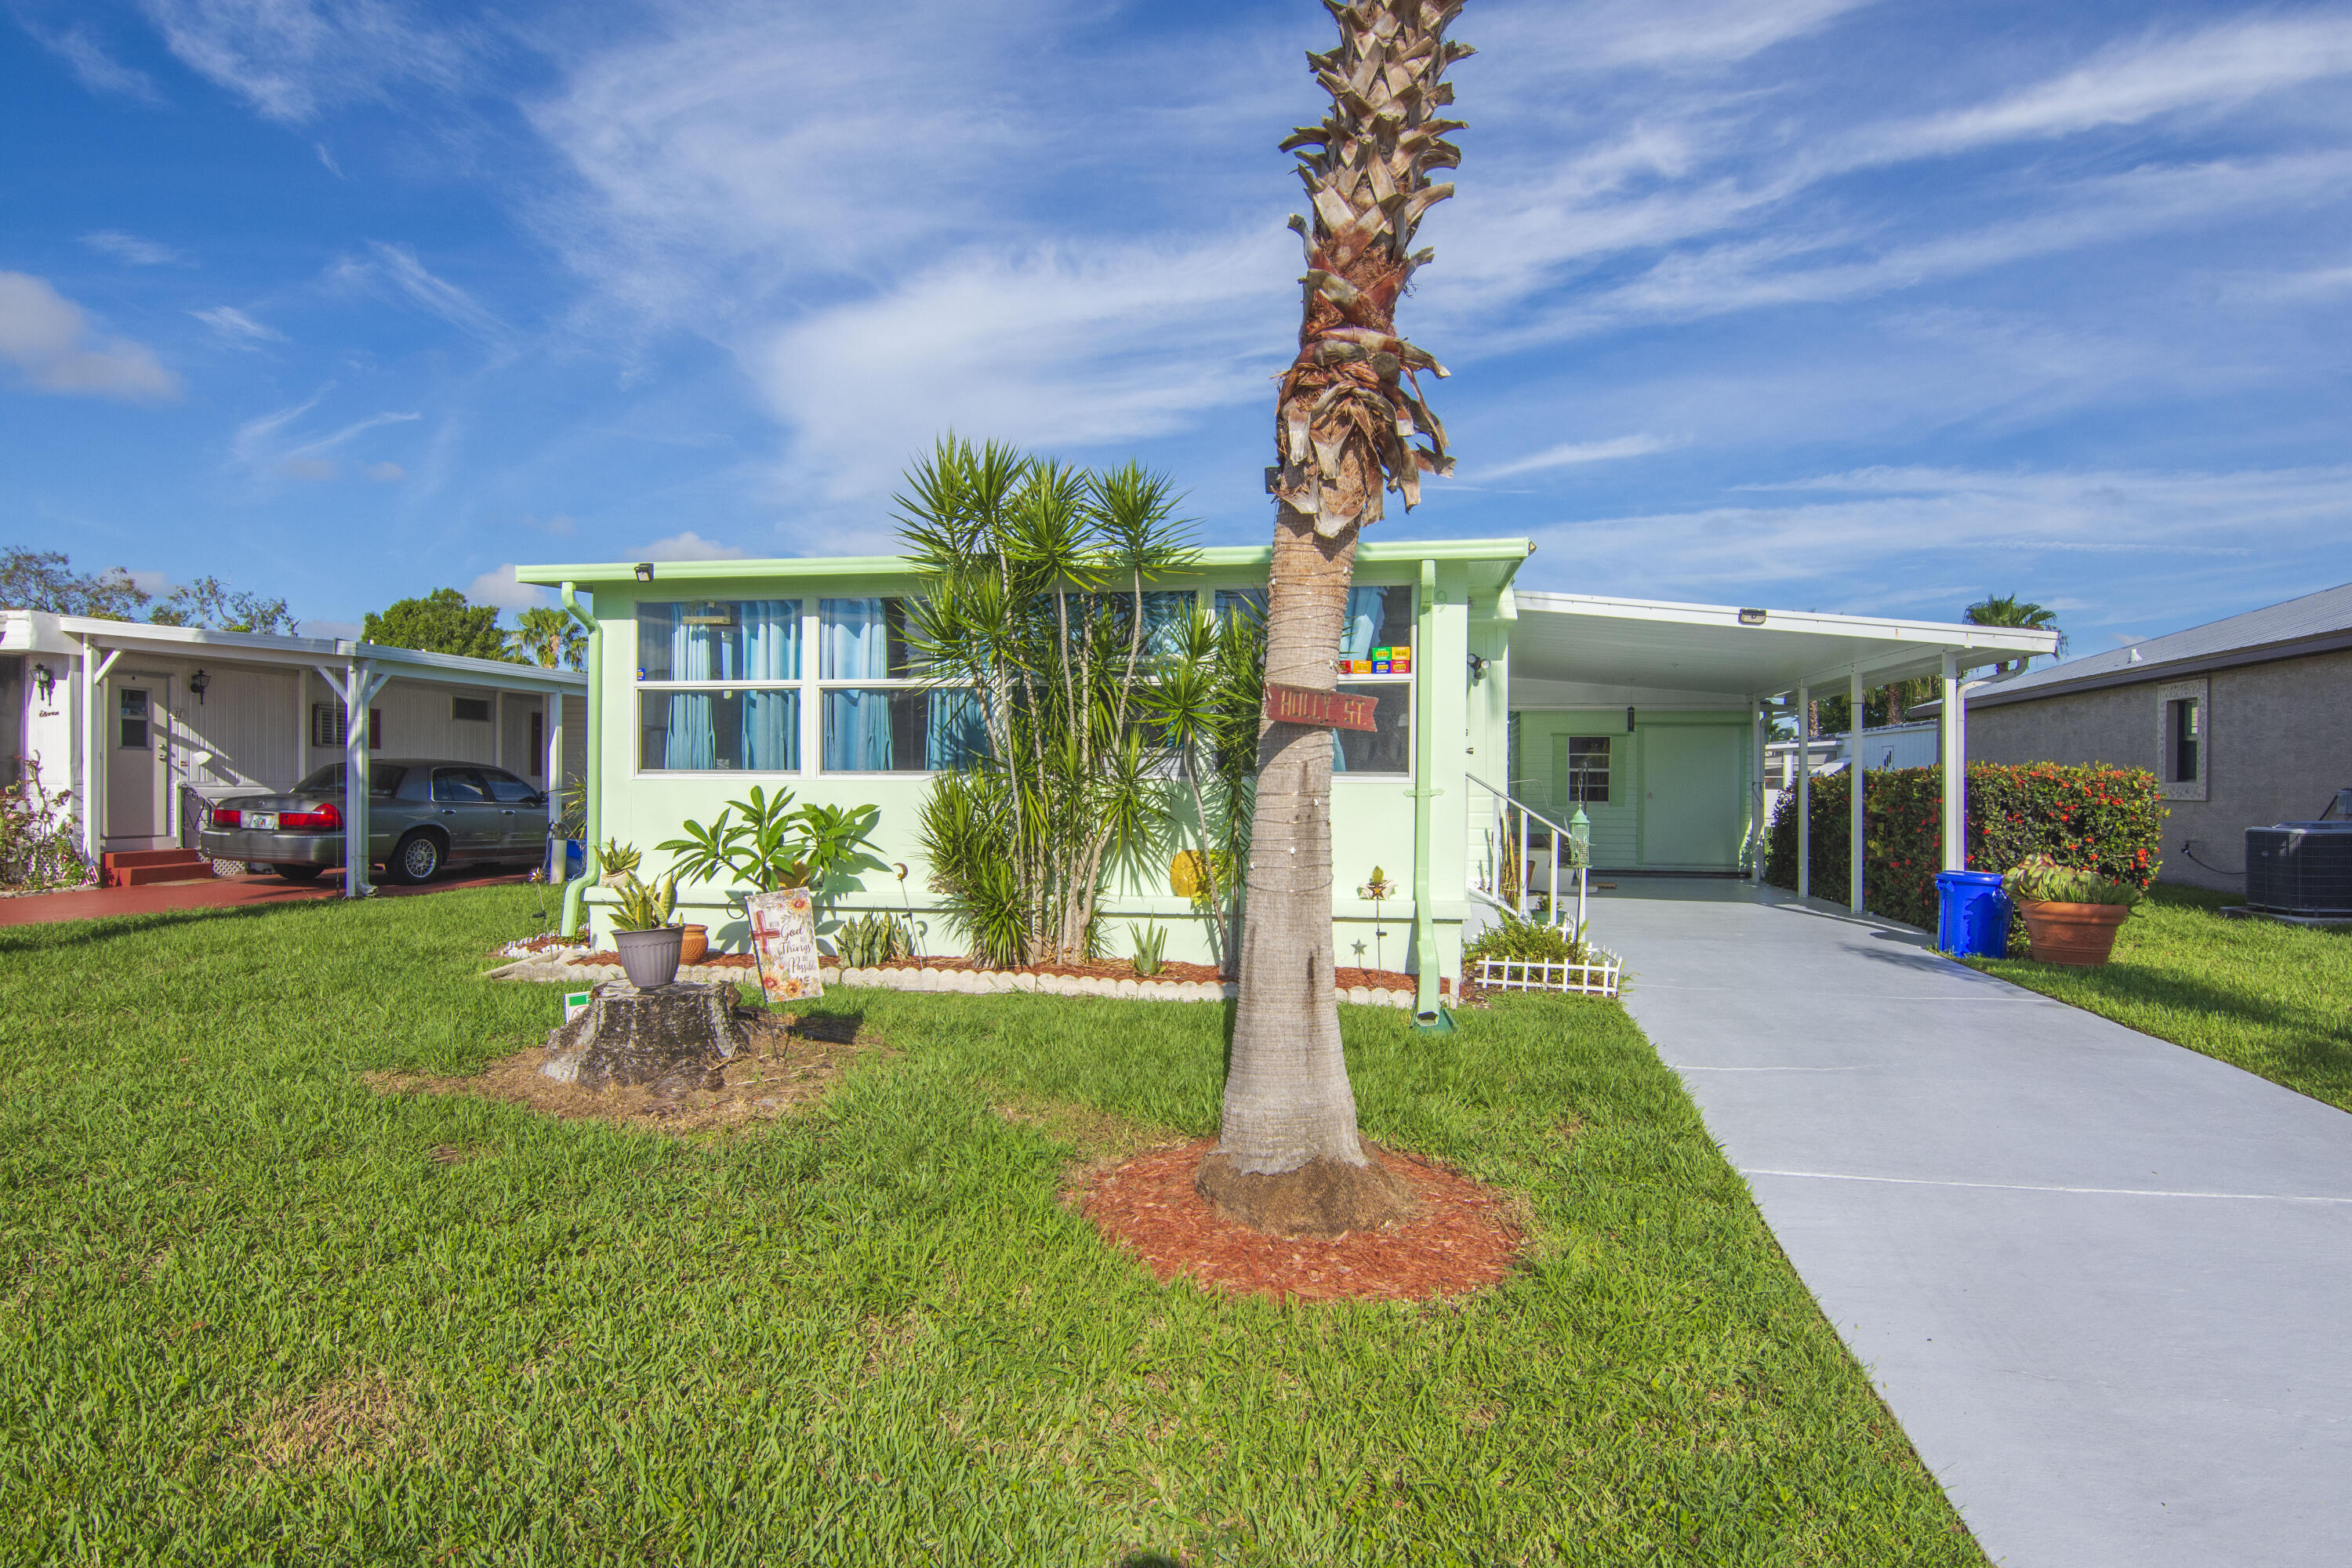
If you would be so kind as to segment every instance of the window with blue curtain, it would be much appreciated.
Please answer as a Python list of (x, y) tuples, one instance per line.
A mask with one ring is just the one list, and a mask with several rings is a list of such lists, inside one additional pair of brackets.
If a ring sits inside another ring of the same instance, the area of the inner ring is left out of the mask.
[(641, 602), (636, 607), (642, 769), (652, 771), (797, 771), (799, 693), (800, 658), (800, 600)]
[[(944, 771), (962, 766), (985, 748), (982, 709), (974, 693), (920, 686), (907, 634), (907, 603), (898, 598), (820, 599), (819, 604), (819, 673), (825, 685), (821, 698), (822, 767), (828, 772), (881, 773)], [(890, 682), (894, 684), (838, 685), (835, 682)]]

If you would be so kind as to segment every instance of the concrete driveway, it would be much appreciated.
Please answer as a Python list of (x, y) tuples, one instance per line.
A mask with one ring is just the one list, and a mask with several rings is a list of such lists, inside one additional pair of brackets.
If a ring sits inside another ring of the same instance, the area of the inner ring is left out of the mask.
[(1991, 1558), (2017, 1568), (2210, 1568), (2222, 1564), (2337, 1568), (2352, 1560), (2352, 1117), (2263, 1079), (1942, 960), (1919, 933), (1726, 881), (1624, 879), (1591, 910), (1595, 938), (1622, 952), (1634, 979), (1626, 1005), (1692, 1090), (1715, 1137), (1746, 1176), (1778, 1238)]

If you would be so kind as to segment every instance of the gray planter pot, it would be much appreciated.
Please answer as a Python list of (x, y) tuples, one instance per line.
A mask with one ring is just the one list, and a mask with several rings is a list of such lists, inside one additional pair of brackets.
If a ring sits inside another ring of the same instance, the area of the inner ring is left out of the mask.
[(678, 967), (684, 931), (679, 927), (673, 926), (646, 931), (615, 932), (615, 947), (630, 983), (641, 991), (672, 984)]

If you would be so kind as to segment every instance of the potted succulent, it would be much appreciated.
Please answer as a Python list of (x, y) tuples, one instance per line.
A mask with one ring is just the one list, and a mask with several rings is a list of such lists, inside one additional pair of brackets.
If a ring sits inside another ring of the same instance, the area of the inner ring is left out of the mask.
[(2028, 928), (2032, 957), (2038, 962), (2075, 966), (2096, 966), (2109, 962), (2118, 930), (2143, 895), (2138, 887), (2057, 864), (2046, 857), (2035, 857), (2011, 869), (2002, 881)]
[(669, 923), (675, 909), (676, 874), (664, 877), (658, 883), (647, 885), (630, 873), (617, 886), (612, 909), (615, 946), (630, 983), (641, 991), (672, 984), (679, 964), (684, 930)]

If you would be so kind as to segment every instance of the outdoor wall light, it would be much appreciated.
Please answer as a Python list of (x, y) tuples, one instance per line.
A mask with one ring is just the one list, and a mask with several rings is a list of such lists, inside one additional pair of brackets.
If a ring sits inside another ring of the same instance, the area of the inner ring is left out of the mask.
[(1761, 626), (1767, 624), (1768, 613), (1764, 608), (1742, 607), (1738, 612), (1738, 622), (1744, 626)]
[(189, 689), (198, 699), (201, 706), (205, 700), (205, 695), (210, 683), (210, 678), (204, 668), (200, 668), (194, 672), (189, 681)]
[(45, 663), (37, 663), (32, 667), (40, 701), (46, 702), (51, 700), (56, 679), (55, 672)]
[(634, 569), (636, 579), (641, 582), (650, 582), (654, 579), (655, 570), (654, 563), (642, 562), (635, 564)]
[(1630, 734), (1635, 732), (1636, 709), (1629, 705), (1626, 710), (1626, 732)]
[(1473, 684), (1483, 681), (1490, 661), (1480, 656), (1472, 653), (1468, 658), (1468, 668)]

